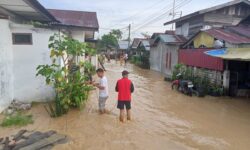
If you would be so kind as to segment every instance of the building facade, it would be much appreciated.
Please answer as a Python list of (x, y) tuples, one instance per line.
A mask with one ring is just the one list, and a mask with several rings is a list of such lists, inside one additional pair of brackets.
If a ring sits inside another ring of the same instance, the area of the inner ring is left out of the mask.
[[(54, 98), (54, 92), (53, 88), (46, 85), (42, 77), (36, 77), (36, 67), (39, 65), (51, 63), (50, 56), (50, 51), (48, 47), (50, 35), (59, 34), (66, 34), (77, 40), (84, 42), (89, 33), (92, 35), (96, 31), (99, 26), (91, 27), (86, 27), (81, 24), (68, 24), (60, 22), (57, 15), (53, 15), (35, 0), (30, 1), (18, 0), (16, 2), (4, 0), (0, 2), (1, 9), (0, 10), (0, 23), (2, 31), (0, 35), (0, 102), (0, 113), (13, 99), (26, 102), (39, 101), (47, 101)], [(93, 20), (96, 22), (98, 18), (94, 17)], [(36, 26), (37, 23), (42, 26)]]

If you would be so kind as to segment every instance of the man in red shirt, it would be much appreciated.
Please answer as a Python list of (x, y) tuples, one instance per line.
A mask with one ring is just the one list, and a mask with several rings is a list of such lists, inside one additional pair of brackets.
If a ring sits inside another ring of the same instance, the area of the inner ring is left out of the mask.
[(123, 78), (117, 81), (116, 88), (116, 92), (118, 92), (118, 103), (117, 108), (120, 109), (120, 121), (123, 122), (125, 121), (125, 108), (126, 106), (127, 114), (127, 119), (130, 120), (131, 120), (131, 93), (135, 92), (134, 91), (134, 86), (132, 82), (128, 78), (128, 76), (129, 72), (125, 70), (122, 73)]

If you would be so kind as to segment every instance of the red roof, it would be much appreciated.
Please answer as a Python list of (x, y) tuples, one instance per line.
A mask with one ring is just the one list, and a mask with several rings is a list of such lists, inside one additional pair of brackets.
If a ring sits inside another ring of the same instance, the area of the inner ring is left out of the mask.
[(59, 21), (64, 25), (80, 27), (88, 28), (97, 30), (99, 29), (99, 25), (96, 12), (92, 12), (78, 11), (66, 10), (62, 10), (48, 9), (49, 12)]
[(236, 33), (240, 35), (245, 37), (250, 38), (250, 26), (240, 25), (238, 26), (228, 27), (228, 31), (229, 30), (234, 33)]
[(214, 37), (220, 40), (223, 40), (229, 43), (236, 44), (250, 43), (250, 38), (244, 37), (238, 34), (234, 33), (222, 28), (218, 28), (220, 29), (210, 29), (203, 32), (205, 32)]

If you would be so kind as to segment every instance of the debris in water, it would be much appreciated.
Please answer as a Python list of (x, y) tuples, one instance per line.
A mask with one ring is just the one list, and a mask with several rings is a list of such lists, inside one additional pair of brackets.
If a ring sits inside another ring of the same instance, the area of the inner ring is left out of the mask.
[(67, 142), (67, 136), (59, 134), (55, 131), (50, 131), (43, 133), (38, 131), (34, 132), (35, 131), (20, 130), (17, 134), (9, 137), (1, 138), (0, 139), (0, 150), (38, 150), (43, 149), (50, 150), (54, 146), (57, 144), (61, 144)]

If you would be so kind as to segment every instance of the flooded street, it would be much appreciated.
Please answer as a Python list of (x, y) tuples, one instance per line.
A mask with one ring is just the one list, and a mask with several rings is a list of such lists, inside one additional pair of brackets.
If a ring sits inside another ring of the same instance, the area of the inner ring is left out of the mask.
[[(135, 93), (133, 94), (132, 111), (133, 121), (124, 123), (119, 123), (118, 116), (119, 111), (116, 108), (116, 101), (117, 93), (114, 91), (116, 82), (121, 76), (121, 71), (125, 69), (115, 64), (107, 64), (107, 75), (109, 82), (110, 97), (107, 103), (107, 107), (112, 113), (100, 116), (97, 112), (97, 91), (93, 91), (89, 101), (83, 111), (74, 110), (62, 117), (54, 119), (50, 118), (42, 106), (38, 105), (31, 110), (34, 117), (34, 124), (23, 128), (31, 130), (37, 130), (41, 131), (54, 130), (69, 136), (70, 142), (66, 144), (55, 146), (56, 150), (68, 149), (107, 150), (115, 150), (119, 149), (124, 150), (164, 150), (168, 149), (173, 150), (190, 150), (194, 149), (203, 150), (250, 150), (250, 100), (244, 100), (228, 98), (218, 98), (210, 97), (202, 98), (186, 96), (171, 90), (170, 83), (163, 81), (163, 77), (158, 73), (152, 71), (140, 69), (132, 65), (127, 66), (127, 70), (131, 72), (130, 77), (135, 86)], [(7, 129), (0, 127), (0, 138), (17, 132), (21, 128), (9, 128)]]

